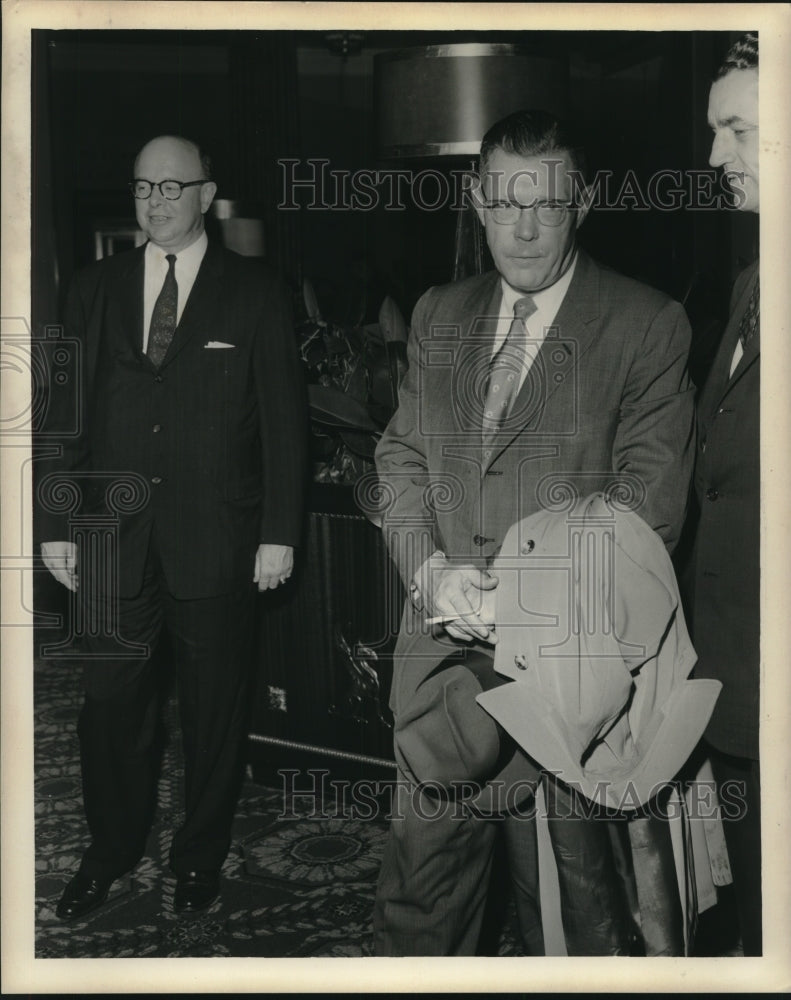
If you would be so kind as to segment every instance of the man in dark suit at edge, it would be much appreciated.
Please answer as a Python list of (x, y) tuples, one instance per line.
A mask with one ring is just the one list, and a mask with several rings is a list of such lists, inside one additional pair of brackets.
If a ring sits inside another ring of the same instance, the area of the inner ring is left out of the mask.
[[(374, 921), (378, 955), (459, 955), (476, 953), (484, 914), (496, 825), (471, 809), (461, 818), (457, 809), (438, 810), (407, 765), (408, 750), (398, 724), (423, 680), (420, 663), (409, 655), (409, 637), (425, 630), (425, 617), (455, 617), (436, 638), (450, 647), (486, 651), (494, 621), (486, 597), (498, 584), (487, 570), (511, 525), (542, 507), (541, 482), (572, 483), (579, 496), (604, 489), (621, 475), (633, 491), (635, 510), (673, 549), (684, 521), (693, 457), (693, 388), (685, 370), (691, 333), (682, 307), (665, 295), (600, 266), (576, 246), (576, 234), (586, 215), (581, 188), (571, 177), (584, 171), (584, 155), (567, 128), (542, 111), (523, 111), (494, 124), (482, 141), (477, 208), (497, 270), (426, 292), (414, 310), (409, 347), (409, 369), (401, 388), (399, 406), (377, 449), (377, 469), (387, 503), (382, 522), (389, 549), (410, 592), (396, 649), (391, 703), (396, 719), (396, 756), (401, 768), (399, 807), (392, 822), (378, 887)], [(629, 953), (628, 926), (605, 823), (572, 815), (567, 792), (518, 750), (524, 781), (544, 780), (547, 800), (566, 804), (549, 827), (558, 868), (567, 950), (572, 955)], [(543, 954), (536, 871), (535, 823), (506, 813), (503, 824), (526, 954)], [(511, 363), (499, 363), (510, 350)]]
[[(730, 318), (698, 404), (698, 442), (695, 485), (700, 511), (693, 552), (692, 637), (698, 658), (694, 676), (718, 678), (724, 684), (705, 735), (717, 787), (729, 786), (728, 800), (739, 800), (739, 817), (723, 815), (723, 826), (733, 877), (745, 956), (762, 955), (760, 786), (759, 739), (760, 606), (760, 310), (759, 261), (755, 261), (738, 276), (732, 293)], [(723, 170), (733, 189), (738, 211), (759, 213), (758, 36), (747, 33), (732, 46), (718, 72), (709, 95), (708, 121), (714, 135), (709, 164)]]
[[(169, 633), (176, 673), (185, 756), (186, 815), (171, 844), (170, 862), (177, 879), (173, 906), (178, 913), (204, 909), (219, 895), (219, 871), (226, 857), (243, 759), (247, 683), (251, 662), (256, 590), (275, 589), (289, 578), (300, 530), (304, 471), (305, 401), (287, 293), (270, 270), (208, 241), (203, 220), (216, 192), (208, 159), (193, 141), (162, 135), (146, 144), (135, 161), (132, 189), (138, 223), (148, 238), (147, 245), (97, 262), (75, 275), (66, 304), (65, 328), (81, 347), (80, 435), (72, 439), (64, 434), (57, 469), (83, 492), (83, 509), (102, 510), (112, 481), (142, 495), (136, 509), (120, 514), (116, 573), (70, 541), (68, 520), (46, 498), (46, 476), (40, 487), (42, 559), (58, 581), (81, 596), (86, 619), (102, 623), (84, 637), (84, 701), (79, 720), (83, 794), (91, 841), (56, 910), (62, 920), (80, 918), (104, 902), (113, 881), (134, 868), (144, 852), (155, 788), (154, 745), (157, 691), (150, 658), (163, 628)], [(135, 658), (118, 656), (119, 643), (139, 644)], [(62, 415), (54, 405), (48, 432), (57, 433)], [(102, 620), (117, 597), (117, 621)]]

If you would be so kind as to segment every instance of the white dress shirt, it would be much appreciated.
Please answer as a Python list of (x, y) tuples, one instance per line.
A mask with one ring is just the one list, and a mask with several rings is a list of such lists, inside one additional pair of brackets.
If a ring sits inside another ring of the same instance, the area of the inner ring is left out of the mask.
[[(167, 251), (150, 242), (146, 246), (144, 258), (145, 275), (144, 280), (143, 351), (146, 352), (152, 315), (156, 301), (161, 291), (168, 270)], [(176, 255), (175, 274), (178, 289), (177, 312), (177, 323), (179, 322), (207, 248), (208, 240), (204, 231), (195, 242)]]
[(536, 293), (527, 293), (514, 289), (501, 277), (502, 297), (499, 319), (495, 335), (492, 358), (497, 353), (505, 340), (514, 317), (514, 306), (516, 301), (528, 294), (533, 300), (537, 310), (526, 320), (527, 338), (525, 346), (525, 360), (520, 381), (520, 388), (539, 351), (548, 330), (553, 324), (570, 285), (576, 265), (577, 257), (576, 252), (571, 264), (561, 278), (551, 286)]
[(740, 337), (736, 340), (736, 344), (732, 358), (729, 374), (729, 378), (733, 376), (734, 372), (740, 361), (744, 353), (744, 349)]

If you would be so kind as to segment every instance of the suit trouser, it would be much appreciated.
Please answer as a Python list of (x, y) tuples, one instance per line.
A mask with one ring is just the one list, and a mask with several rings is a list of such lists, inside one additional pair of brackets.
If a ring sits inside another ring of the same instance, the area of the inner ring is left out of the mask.
[[(461, 803), (440, 801), (404, 781), (400, 781), (378, 884), (374, 916), (375, 952), (381, 956), (442, 955), (475, 955), (481, 930), (498, 827), (503, 826), (524, 950), (529, 955), (544, 955), (539, 898), (537, 841), (534, 811), (527, 802), (517, 813), (498, 820), (471, 815)], [(547, 822), (558, 871), (566, 945), (570, 955), (604, 955), (629, 954), (630, 925), (621, 883), (615, 864), (607, 823), (576, 815), (571, 795), (544, 774), (545, 793), (550, 803)]]
[(762, 953), (762, 916), (760, 786), (760, 764), (757, 760), (729, 755), (710, 747), (710, 758), (722, 810), (722, 822), (733, 880), (743, 946), (745, 956), (760, 957)]
[[(135, 597), (118, 600), (117, 631), (124, 640), (142, 644), (148, 652), (130, 660), (113, 657), (118, 641), (107, 642), (107, 627), (98, 630), (106, 635), (85, 637), (84, 701), (78, 723), (84, 804), (92, 842), (83, 856), (81, 872), (91, 878), (115, 878), (132, 869), (143, 854), (156, 796), (158, 689), (152, 657), (164, 626), (168, 630), (174, 660), (185, 761), (185, 820), (171, 841), (170, 864), (176, 875), (193, 870), (219, 870), (228, 853), (232, 821), (243, 770), (243, 751), (246, 732), (246, 694), (250, 668), (255, 590), (253, 585), (233, 593), (201, 600), (179, 600), (169, 593), (152, 540), (141, 590)], [(86, 612), (95, 616), (107, 613), (101, 599), (94, 596)]]

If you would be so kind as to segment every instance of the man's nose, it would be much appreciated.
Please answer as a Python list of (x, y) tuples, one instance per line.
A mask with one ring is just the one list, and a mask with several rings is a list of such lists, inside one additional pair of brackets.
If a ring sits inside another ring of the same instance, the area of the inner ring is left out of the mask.
[(522, 240), (534, 240), (539, 235), (539, 226), (534, 208), (522, 208), (519, 218), (515, 225), (515, 235)]
[(160, 205), (163, 203), (164, 199), (158, 186), (154, 185), (152, 188), (149, 198), (149, 203), (152, 205)]
[(732, 160), (732, 144), (726, 132), (719, 130), (715, 133), (709, 160), (711, 166), (717, 168), (725, 165)]

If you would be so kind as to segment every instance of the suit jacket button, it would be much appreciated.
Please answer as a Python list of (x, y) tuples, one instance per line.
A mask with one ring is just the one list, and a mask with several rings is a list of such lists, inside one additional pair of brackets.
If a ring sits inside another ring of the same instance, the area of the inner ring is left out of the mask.
[(717, 500), (719, 495), (718, 490), (711, 488), (706, 491), (706, 496), (708, 500), (713, 502)]
[(163, 479), (159, 476), (153, 476), (151, 479), (151, 483), (156, 485), (161, 484), (162, 480)]
[(707, 441), (703, 440), (700, 445), (700, 447), (701, 453), (705, 453), (706, 447), (706, 442)]
[(159, 433), (161, 430), (161, 425), (159, 424), (154, 424), (152, 428), (152, 432), (155, 433)]
[(163, 378), (164, 377), (159, 374), (158, 374), (154, 376), (154, 382), (159, 383), (163, 382)]

